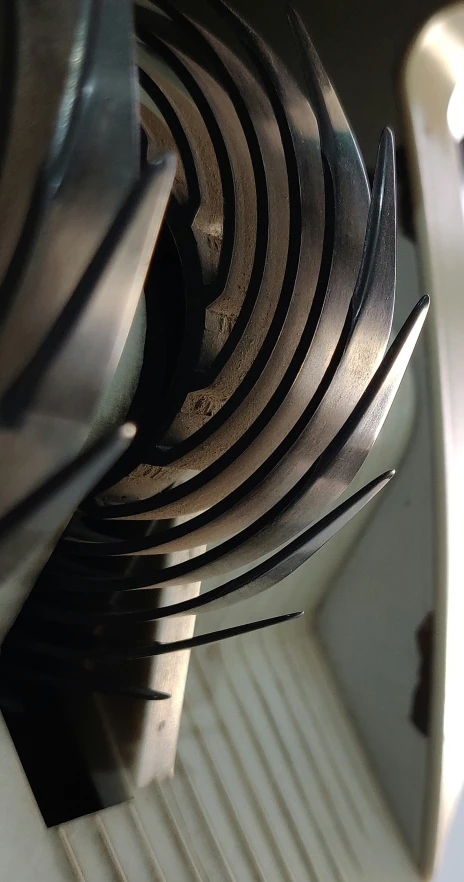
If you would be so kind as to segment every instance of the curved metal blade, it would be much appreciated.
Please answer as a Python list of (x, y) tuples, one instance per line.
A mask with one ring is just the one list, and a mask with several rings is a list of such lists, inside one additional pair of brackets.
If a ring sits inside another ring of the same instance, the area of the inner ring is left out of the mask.
[(89, 609), (85, 604), (86, 598), (74, 598), (68, 594), (64, 596), (56, 593), (48, 604), (47, 599), (30, 603), (27, 612), (31, 617), (56, 622), (83, 624), (119, 622), (129, 623), (150, 622), (168, 617), (226, 608), (240, 601), (252, 598), (283, 580), (301, 566), (358, 513), (381, 490), (389, 483), (394, 473), (390, 471), (371, 482), (283, 548), (252, 569), (216, 588), (206, 591), (198, 597), (154, 609), (149, 608), (121, 609), (112, 607), (104, 611), (96, 610), (91, 597)]
[[(263, 80), (279, 129), (288, 168), (290, 207), (289, 247), (279, 300), (279, 305), (257, 356), (234, 393), (205, 426), (169, 450), (159, 450), (156, 464), (163, 465), (175, 462), (179, 465), (188, 452), (188, 468), (201, 467), (216, 456), (218, 449), (227, 449), (251, 423), (277, 386), (293, 354), (295, 342), (295, 320), (304, 325), (316, 288), (322, 249), (324, 224), (324, 198), (317, 125), (309, 104), (278, 59), (272, 56), (272, 61), (259, 61), (265, 74)], [(279, 260), (274, 267), (274, 256), (280, 255), (283, 230), (278, 207), (283, 183), (278, 183), (278, 189), (267, 197), (275, 203), (269, 214), (270, 229), (261, 289), (267, 292), (277, 287), (271, 273), (279, 275)], [(249, 359), (250, 344), (239, 340), (224, 369), (228, 371), (229, 380), (236, 384), (236, 377), (230, 374), (230, 366), (237, 357), (236, 375), (240, 362)], [(305, 293), (295, 290), (294, 280), (299, 264), (306, 277)], [(263, 326), (262, 320), (255, 328), (254, 335), (261, 338)], [(246, 80), (242, 79), (242, 93), (247, 96)], [(240, 419), (232, 418), (240, 405)], [(286, 320), (291, 309), (293, 320)], [(265, 367), (267, 376), (261, 376)]]
[(411, 313), (346, 424), (315, 463), (289, 493), (255, 523), (232, 538), (190, 561), (158, 571), (145, 559), (139, 559), (139, 574), (129, 575), (124, 572), (125, 558), (114, 558), (114, 573), (102, 575), (76, 566), (80, 573), (70, 571), (69, 565), (63, 560), (63, 572), (54, 574), (51, 568), (45, 575), (46, 581), (63, 590), (116, 592), (169, 584), (178, 585), (187, 582), (193, 573), (198, 580), (221, 574), (251, 562), (292, 538), (305, 522), (307, 509), (314, 507), (316, 495), (318, 504), (326, 503), (336, 495), (340, 485), (344, 488), (346, 470), (359, 469), (381, 428), (408, 363), (427, 313), (429, 300), (424, 296)]
[(126, 423), (115, 432), (98, 440), (70, 463), (65, 466), (0, 518), (0, 546), (11, 537), (12, 532), (19, 527), (23, 529), (33, 519), (39, 518), (43, 523), (37, 525), (40, 531), (53, 532), (76, 508), (80, 500), (96, 482), (101, 474), (125, 451), (136, 435), (136, 427), (130, 423)]
[[(85, 543), (80, 552), (97, 555), (149, 554), (194, 547), (203, 543), (217, 541), (248, 527), (289, 491), (323, 452), (356, 405), (369, 382), (383, 353), (390, 331), (394, 300), (395, 274), (395, 228), (394, 219), (395, 201), (393, 141), (388, 131), (381, 142), (365, 246), (357, 287), (362, 293), (362, 306), (342, 358), (328, 388), (314, 412), (309, 407), (300, 421), (264, 464), (256, 469), (250, 477), (218, 504), (197, 517), (154, 537), (108, 543)], [(316, 514), (308, 507), (305, 522), (299, 527), (303, 529)], [(354, 470), (347, 473), (347, 485), (355, 474)], [(72, 545), (79, 552), (79, 542)]]
[(99, 648), (86, 646), (60, 645), (50, 641), (46, 642), (28, 635), (16, 635), (8, 644), (9, 648), (43, 656), (63, 659), (68, 661), (87, 660), (106, 663), (131, 661), (191, 649), (266, 628), (301, 617), (304, 613), (300, 612), (281, 615), (267, 619), (249, 623), (195, 636), (191, 638), (167, 643), (156, 641), (146, 646), (137, 646), (133, 647), (121, 645), (121, 649), (117, 649), (115, 643), (100, 643)]
[[(236, 444), (198, 475), (181, 485), (139, 502), (107, 507), (95, 511), (96, 517), (166, 517), (194, 512), (217, 504), (224, 495), (237, 487), (259, 467), (301, 416), (328, 368), (343, 328), (360, 263), (370, 198), (366, 175), (357, 146), (336, 96), (313, 50), (307, 60), (312, 72), (310, 92), (320, 133), (322, 154), (326, 157), (329, 170), (324, 187), (334, 190), (332, 194), (326, 192), (326, 213), (327, 221), (334, 212), (333, 254), (327, 255), (330, 273), (327, 286), (318, 296), (323, 295), (322, 310), (317, 318), (311, 315), (286, 375), (262, 413)], [(236, 77), (245, 75), (246, 70), (218, 40), (202, 28), (202, 32), (217, 52), (227, 59), (228, 67), (240, 66)], [(298, 277), (303, 285), (307, 282), (300, 271)]]
[[(139, 141), (135, 97), (135, 77), (129, 8), (125, 0), (107, 0), (106, 4), (82, 3), (75, 27), (75, 38), (69, 71), (47, 158), (44, 163), (30, 210), (33, 216), (24, 225), (29, 241), (20, 243), (1, 288), (0, 307), (2, 320), (0, 330), (0, 395), (11, 386), (47, 336), (56, 319), (100, 245), (139, 175)], [(120, 133), (114, 140), (115, 130)]]

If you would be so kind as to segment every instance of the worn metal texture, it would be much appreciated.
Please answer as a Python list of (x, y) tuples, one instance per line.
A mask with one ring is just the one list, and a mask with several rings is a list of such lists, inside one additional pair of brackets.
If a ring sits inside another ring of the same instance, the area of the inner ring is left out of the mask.
[[(98, 622), (109, 626), (142, 623), (208, 608), (208, 601), (234, 603), (248, 594), (246, 574), (200, 596), (165, 598), (160, 590), (223, 575), (271, 553), (256, 583), (250, 573), (250, 594), (311, 553), (371, 497), (372, 491), (317, 521), (354, 478), (378, 434), (400, 382), (427, 311), (426, 300), (419, 303), (385, 356), (393, 316), (396, 274), (396, 191), (393, 135), (387, 130), (382, 137), (371, 196), (358, 148), (340, 104), (297, 14), (288, 13), (301, 61), (307, 91), (303, 91), (257, 33), (221, 3), (220, 12), (241, 44), (240, 52), (231, 49), (212, 27), (181, 14), (170, 4), (161, 3), (162, 12), (143, 4), (136, 9), (142, 113), (148, 157), (157, 139), (176, 148), (179, 162), (165, 221), (180, 262), (183, 280), (172, 293), (185, 308), (163, 397), (144, 403), (139, 430), (130, 452), (78, 512), (41, 577), (25, 613), (29, 645), (39, 645), (33, 626), (48, 620), (50, 642), (57, 644), (56, 624), (69, 622), (85, 656), (87, 627)], [(169, 313), (157, 307), (164, 295), (155, 288), (152, 323), (168, 330)], [(212, 313), (233, 316), (220, 332)], [(124, 598), (144, 588), (144, 604)], [(12, 636), (9, 651), (15, 653), (23, 637)], [(206, 413), (204, 399), (217, 402)], [(159, 416), (146, 416), (156, 405)]]
[[(170, 155), (148, 165), (140, 176), (135, 82), (129, 9), (125, 0), (113, 0), (103, 8), (91, 3), (69, 4), (56, 20), (56, 39), (61, 33), (67, 53), (67, 66), (60, 62), (62, 75), (48, 99), (47, 113), (54, 109), (54, 119), (37, 148), (46, 149), (35, 178), (21, 232), (2, 281), (0, 328), (1, 393), (0, 398), (0, 521), (8, 531), (0, 550), (2, 577), (0, 587), (1, 633), (6, 633), (69, 518), (82, 497), (125, 449), (117, 445), (83, 472), (71, 464), (95, 431), (95, 418), (120, 366), (138, 307), (143, 284), (172, 183), (175, 159)], [(38, 40), (51, 28), (49, 4), (43, 3), (28, 19), (26, 2), (15, 5), (16, 27)], [(10, 128), (4, 132), (4, 172), (11, 175), (0, 195), (0, 203), (15, 180), (8, 158), (23, 128), (15, 129), (15, 103)], [(57, 480), (53, 499), (30, 522), (29, 507)], [(26, 80), (41, 76), (43, 58), (32, 54), (24, 63)], [(22, 100), (22, 47), (15, 64), (19, 106)], [(126, 385), (133, 386), (137, 379), (126, 365)], [(24, 167), (23, 190), (34, 170)], [(109, 421), (121, 418), (117, 405)]]
[[(286, 621), (292, 613), (194, 637), (194, 614), (238, 603), (278, 583), (311, 556), (390, 481), (391, 473), (384, 474), (336, 508), (332, 505), (355, 477), (377, 437), (405, 371), (427, 311), (427, 300), (420, 300), (388, 349), (394, 311), (396, 276), (396, 194), (394, 138), (388, 128), (382, 135), (371, 193), (360, 152), (337, 96), (297, 14), (289, 10), (289, 26), (301, 64), (302, 86), (256, 32), (224, 3), (205, 4), (206, 20), (180, 13), (172, 3), (136, 2), (134, 15), (141, 110), (137, 106), (127, 2), (116, 0), (103, 5), (83, 1), (65, 87), (30, 211), (34, 230), (22, 273), (6, 272), (9, 296), (0, 328), (0, 417), (18, 456), (27, 460), (19, 501), (15, 459), (6, 459), (4, 522), (20, 529), (38, 498), (54, 515), (57, 531), (70, 521), (1, 648), (0, 683), (28, 690), (36, 684), (124, 696), (115, 716), (111, 702), (103, 705), (106, 722), (141, 733), (130, 763), (137, 784), (171, 773), (190, 650), (199, 645)], [(143, 288), (145, 293), (146, 333), (141, 371), (127, 414), (138, 430), (118, 460), (79, 506), (76, 494), (91, 481), (80, 459), (68, 466), (92, 432), (92, 419), (124, 353)], [(57, 419), (54, 453), (60, 454), (57, 480), (37, 461)], [(200, 593), (201, 581), (230, 574), (228, 581)]]

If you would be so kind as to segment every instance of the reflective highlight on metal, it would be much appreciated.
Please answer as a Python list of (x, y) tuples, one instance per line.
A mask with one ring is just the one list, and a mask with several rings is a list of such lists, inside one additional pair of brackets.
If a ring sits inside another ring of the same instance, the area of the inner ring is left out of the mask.
[(28, 611), (35, 617), (47, 619), (55, 622), (79, 624), (118, 622), (152, 622), (171, 616), (186, 615), (199, 612), (207, 605), (208, 611), (225, 608), (240, 601), (252, 598), (283, 580), (304, 563), (373, 498), (393, 477), (394, 472), (389, 472), (371, 482), (283, 548), (252, 569), (216, 588), (204, 592), (197, 598), (153, 609), (145, 608), (119, 609), (117, 605), (112, 605), (107, 612), (98, 611), (92, 603), (94, 596), (88, 595), (89, 606), (84, 606), (81, 602), (76, 605), (66, 593), (63, 605), (59, 605), (60, 595), (56, 595), (56, 606), (49, 606), (42, 603), (31, 604)]
[[(0, 417), (6, 430), (35, 449), (38, 433), (28, 436), (30, 422), (56, 412), (66, 430), (42, 471), (32, 468), (20, 496), (0, 509), (0, 556), (3, 526), (23, 531), (29, 517), (53, 512), (55, 534), (70, 520), (2, 647), (0, 674), (4, 682), (43, 683), (164, 700), (167, 693), (149, 686), (131, 664), (290, 620), (301, 613), (292, 613), (200, 636), (193, 636), (193, 614), (230, 605), (260, 593), (292, 573), (372, 499), (393, 476), (387, 472), (334, 509), (333, 503), (353, 480), (378, 435), (400, 383), (427, 312), (428, 299), (420, 300), (387, 351), (394, 309), (396, 274), (396, 196), (394, 139), (388, 128), (382, 135), (371, 194), (360, 152), (340, 103), (297, 13), (288, 12), (306, 86), (301, 89), (280, 59), (248, 24), (223, 3), (212, 4), (207, 24), (163, 1), (152, 8), (141, 2), (135, 6), (140, 107), (137, 113), (129, 40), (118, 48), (104, 40), (105, 28), (111, 29), (106, 5), (86, 4), (40, 187), (28, 264), (10, 290), (11, 307), (0, 329), (0, 366), (4, 363)], [(122, 357), (144, 287), (147, 323), (143, 363), (127, 416), (138, 428), (129, 448), (117, 434), (73, 460), (92, 429), (92, 416)], [(246, 566), (252, 569), (196, 596), (195, 583)], [(39, 275), (37, 318), (24, 310), (30, 285)], [(41, 293), (50, 287), (51, 268), (65, 264), (45, 310)], [(69, 257), (69, 239), (76, 223), (86, 226), (72, 261)], [(178, 619), (178, 639), (158, 639), (167, 618)], [(122, 91), (106, 94), (107, 65), (113, 65)], [(219, 14), (223, 31), (241, 43), (237, 54), (214, 29)], [(23, 350), (14, 341), (31, 320), (34, 327)], [(59, 472), (50, 480), (50, 463), (60, 449)], [(54, 426), (45, 421), (39, 438), (44, 446)], [(170, 585), (186, 592), (169, 597), (163, 590)], [(107, 7), (124, 9), (123, 0), (111, 0)], [(82, 502), (81, 497), (98, 478), (100, 482)]]

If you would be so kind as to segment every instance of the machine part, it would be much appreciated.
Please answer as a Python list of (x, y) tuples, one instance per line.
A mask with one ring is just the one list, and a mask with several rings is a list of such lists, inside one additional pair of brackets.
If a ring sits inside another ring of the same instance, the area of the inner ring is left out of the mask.
[[(422, 297), (387, 351), (396, 299), (396, 199), (394, 142), (389, 129), (382, 135), (371, 197), (365, 170), (350, 127), (297, 14), (288, 13), (306, 82), (304, 91), (258, 34), (224, 3), (214, 4), (239, 48), (235, 51), (206, 26), (167, 3), (135, 5), (141, 112), (136, 111), (128, 2), (116, 0), (104, 5), (84, 0), (79, 8), (70, 64), (45, 162), (38, 176), (21, 237), (5, 275), (5, 309), (0, 330), (1, 397), (0, 418), (15, 454), (4, 462), (12, 478), (1, 501), (21, 534), (17, 513), (34, 505), (35, 491), (65, 455), (67, 463), (90, 437), (137, 317), (142, 287), (146, 302), (146, 333), (143, 362), (127, 416), (139, 427), (130, 447), (75, 512), (1, 647), (0, 679), (6, 702), (30, 701), (32, 684), (51, 687), (75, 704), (75, 691), (117, 695), (95, 699), (96, 716), (136, 786), (172, 773), (190, 648), (292, 619), (300, 613), (284, 614), (194, 637), (194, 612), (255, 595), (295, 569), (369, 501), (392, 477), (388, 472), (317, 521), (352, 481), (377, 437), (398, 388), (427, 312), (428, 300)], [(200, 595), (200, 581), (247, 566), (254, 569)], [(27, 454), (19, 496), (14, 471)], [(129, 732), (131, 757), (122, 760)], [(133, 392), (137, 370), (126, 383)], [(151, 259), (164, 213), (165, 223)], [(23, 584), (22, 603), (31, 584)]]
[(128, 609), (126, 605), (121, 608), (114, 604), (105, 611), (97, 610), (94, 597), (89, 597), (89, 604), (85, 606), (79, 596), (77, 605), (65, 594), (60, 605), (60, 597), (55, 597), (56, 603), (53, 607), (31, 601), (24, 614), (56, 622), (78, 624), (103, 623), (112, 621), (137, 622), (156, 621), (166, 617), (197, 613), (207, 606), (209, 611), (225, 607), (255, 596), (286, 578), (313, 555), (384, 487), (395, 473), (390, 472), (371, 482), (279, 551), (265, 559), (263, 563), (246, 571), (241, 575), (218, 587), (202, 593), (199, 597), (174, 604), (155, 608), (136, 608)]
[[(30, 202), (21, 233), (2, 282), (2, 319), (0, 324), (2, 372), (0, 410), (0, 440), (2, 445), (0, 515), (4, 518), (57, 471), (65, 467), (89, 439), (103, 395), (109, 389), (129, 336), (150, 258), (174, 175), (174, 158), (166, 157), (149, 166), (139, 182), (137, 121), (129, 10), (125, 0), (113, 0), (102, 9), (82, 2), (74, 22), (75, 41), (68, 60), (69, 67), (48, 148)], [(17, 525), (13, 558), (2, 557), (1, 634), (5, 634), (57, 538), (80, 498), (79, 489), (86, 489), (79, 480), (74, 501), (66, 511), (58, 502), (59, 517), (52, 516), (34, 536)], [(119, 421), (121, 404), (130, 396), (138, 377), (126, 368), (125, 387), (111, 421)], [(51, 25), (45, 8), (31, 18), (37, 34)], [(16, 11), (20, 32), (29, 11), (19, 2)], [(14, 122), (5, 137), (7, 155), (16, 136)], [(30, 561), (18, 580), (13, 570), (27, 557)], [(112, 150), (113, 134), (121, 129), (117, 150)], [(103, 459), (103, 471), (111, 460)], [(59, 55), (63, 48), (53, 46)]]

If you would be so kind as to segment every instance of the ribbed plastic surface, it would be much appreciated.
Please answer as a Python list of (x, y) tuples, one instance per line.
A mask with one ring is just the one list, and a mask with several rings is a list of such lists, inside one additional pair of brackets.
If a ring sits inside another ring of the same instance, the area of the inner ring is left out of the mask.
[(418, 878), (367, 768), (363, 754), (335, 692), (329, 672), (307, 626), (299, 622), (267, 634), (198, 651), (191, 663), (174, 779), (141, 790), (133, 802), (66, 825), (51, 835), (57, 836), (75, 879), (93, 882), (187, 882), (213, 880), (245, 882), (333, 882), (410, 882)]

